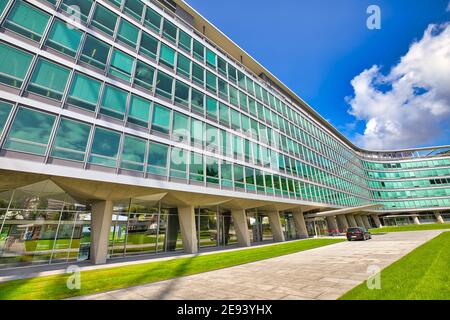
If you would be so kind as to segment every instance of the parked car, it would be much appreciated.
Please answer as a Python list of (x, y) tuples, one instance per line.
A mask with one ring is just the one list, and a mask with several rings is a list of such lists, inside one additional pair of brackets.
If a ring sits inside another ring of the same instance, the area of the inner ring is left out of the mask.
[(348, 241), (357, 240), (364, 240), (364, 241), (372, 238), (370, 232), (368, 231), (363, 227), (351, 227), (347, 229), (346, 236), (348, 240)]

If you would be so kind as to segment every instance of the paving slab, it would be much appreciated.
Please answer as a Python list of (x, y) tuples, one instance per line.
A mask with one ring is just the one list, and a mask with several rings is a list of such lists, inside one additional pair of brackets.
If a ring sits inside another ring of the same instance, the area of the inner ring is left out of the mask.
[(369, 277), (368, 267), (376, 266), (382, 269), (394, 262), (424, 243), (439, 235), (443, 231), (434, 230), (428, 231), (402, 232), (374, 235), (372, 240), (361, 242), (344, 242), (283, 256), (232, 267), (174, 279), (87, 296), (77, 297), (73, 299), (167, 299), (171, 300), (186, 299), (198, 300), (211, 299), (231, 300), (242, 299), (248, 300), (257, 299), (271, 300), (282, 299), (306, 299), (329, 300), (336, 299)]

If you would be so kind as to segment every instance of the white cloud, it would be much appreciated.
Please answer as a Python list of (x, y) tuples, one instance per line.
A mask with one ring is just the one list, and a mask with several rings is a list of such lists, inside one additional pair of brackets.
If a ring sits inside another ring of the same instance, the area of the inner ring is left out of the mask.
[(447, 12), (450, 12), (450, 0), (449, 2), (446, 9)]
[(366, 122), (365, 133), (356, 135), (355, 142), (363, 147), (371, 149), (391, 149), (413, 147), (431, 143), (449, 131), (450, 123), (450, 22), (443, 25), (429, 25), (421, 39), (411, 45), (408, 52), (401, 58), (400, 62), (391, 69), (388, 75), (383, 75), (379, 66), (375, 65), (359, 74), (351, 81), (354, 91), (354, 96), (346, 98), (350, 106), (349, 113), (358, 119)]

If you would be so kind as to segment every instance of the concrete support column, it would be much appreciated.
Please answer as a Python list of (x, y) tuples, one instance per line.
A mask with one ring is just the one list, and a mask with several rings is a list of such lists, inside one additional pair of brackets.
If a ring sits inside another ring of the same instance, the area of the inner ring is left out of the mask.
[(240, 210), (232, 210), (231, 212), (233, 220), (234, 226), (235, 231), (239, 246), (243, 247), (247, 247), (250, 246), (250, 241), (249, 232), (247, 224), (247, 219), (246, 214), (244, 209)]
[(91, 206), (91, 234), (90, 257), (90, 261), (94, 264), (102, 264), (106, 263), (108, 251), (108, 245), (109, 235), (111, 227), (113, 210), (113, 202), (109, 200), (96, 202)]
[(338, 226), (340, 232), (346, 232), (349, 226), (346, 218), (345, 215), (341, 214), (342, 215), (337, 215), (336, 218)]
[(292, 212), (293, 216), (295, 227), (300, 238), (307, 238), (309, 237), (306, 225), (304, 218), (303, 211), (300, 210)]
[(383, 226), (378, 216), (379, 215), (374, 214), (372, 215), (371, 216), (374, 221), (377, 228), (379, 228), (383, 227)]
[(359, 215), (355, 215), (354, 217), (356, 221), (358, 227), (364, 227), (364, 223), (361, 216)]
[(333, 216), (327, 216), (326, 219), (328, 232), (335, 232), (338, 228), (336, 221), (336, 218)]
[(418, 225), (421, 224), (418, 216), (414, 216), (413, 218), (414, 222), (414, 224)]
[(363, 215), (362, 218), (362, 220), (364, 224), (364, 226), (367, 230), (371, 228), (371, 226), (367, 215)]
[(196, 228), (195, 219), (195, 208), (192, 206), (188, 206), (186, 207), (178, 207), (178, 214), (181, 231), (184, 251), (187, 253), (198, 253), (198, 245)]
[(444, 222), (445, 224), (444, 220), (439, 212), (435, 212), (434, 214), (437, 221), (437, 223), (443, 224)]
[(285, 239), (281, 224), (279, 212), (271, 212), (267, 214), (268, 216), (271, 229), (273, 237), (274, 242), (281, 242), (285, 241)]
[(357, 223), (353, 214), (347, 214), (346, 216), (348, 223), (350, 227), (357, 227)]

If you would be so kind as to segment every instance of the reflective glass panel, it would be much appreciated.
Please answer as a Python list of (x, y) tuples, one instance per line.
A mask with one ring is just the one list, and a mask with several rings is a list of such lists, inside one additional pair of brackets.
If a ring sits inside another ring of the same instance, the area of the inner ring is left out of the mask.
[(47, 148), (50, 136), (55, 120), (55, 116), (46, 113), (40, 112), (25, 108), (20, 107), (15, 117), (10, 129), (6, 140), (4, 146), (5, 149), (28, 152), (40, 155), (44, 155)]

